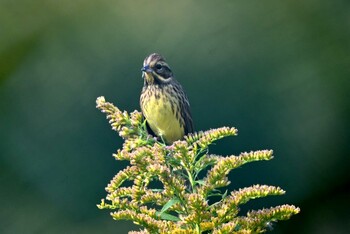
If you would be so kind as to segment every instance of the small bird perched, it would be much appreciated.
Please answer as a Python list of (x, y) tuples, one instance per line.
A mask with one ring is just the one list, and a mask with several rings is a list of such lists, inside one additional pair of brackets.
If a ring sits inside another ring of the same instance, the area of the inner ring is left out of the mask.
[(193, 132), (193, 124), (190, 109), (190, 105), (187, 97), (180, 83), (175, 79), (169, 66), (165, 61), (164, 57), (156, 53), (154, 53), (145, 58), (142, 69), (142, 76), (144, 80), (144, 84), (140, 98), (140, 106), (147, 123), (151, 134), (155, 135), (163, 139), (165, 143), (170, 144), (177, 140), (182, 139), (183, 136)]

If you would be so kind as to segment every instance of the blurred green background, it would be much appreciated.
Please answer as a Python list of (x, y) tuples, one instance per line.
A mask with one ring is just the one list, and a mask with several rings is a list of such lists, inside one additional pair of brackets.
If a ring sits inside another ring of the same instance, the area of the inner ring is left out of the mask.
[(105, 118), (95, 107), (95, 99), (102, 95), (122, 109), (130, 111), (139, 108), (139, 96), (143, 83), (140, 70), (144, 57), (153, 51), (164, 55), (189, 96), (196, 130), (202, 130), (224, 126), (236, 126), (240, 136), (219, 141), (211, 152), (227, 155), (251, 150), (274, 149), (275, 160), (247, 165), (231, 173), (232, 189), (258, 183), (282, 186), (288, 193), (284, 196), (250, 202), (243, 210), (287, 203), (301, 206), (301, 213), (290, 220), (274, 225), (274, 233), (350, 233), (349, 119), (350, 57), (350, 1), (305, 0), (265, 1), (103, 1), (1, 0), (0, 6), (0, 176), (1, 186), (0, 233), (125, 233), (129, 230), (138, 228), (129, 222), (113, 221), (108, 211), (97, 210), (96, 204), (106, 195), (104, 188), (110, 180), (126, 163), (115, 161), (111, 155), (121, 146), (122, 140), (111, 129)]

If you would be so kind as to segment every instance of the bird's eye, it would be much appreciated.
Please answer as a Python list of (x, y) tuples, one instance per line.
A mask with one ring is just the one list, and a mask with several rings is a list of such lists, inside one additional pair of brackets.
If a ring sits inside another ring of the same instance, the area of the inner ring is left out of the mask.
[(162, 69), (162, 65), (161, 64), (157, 64), (156, 63), (155, 68), (158, 70)]

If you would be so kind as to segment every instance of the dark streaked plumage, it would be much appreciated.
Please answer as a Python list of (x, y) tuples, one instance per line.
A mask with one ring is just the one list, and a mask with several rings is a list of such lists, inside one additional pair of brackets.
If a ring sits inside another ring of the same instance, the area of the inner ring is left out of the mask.
[(142, 112), (152, 133), (162, 138), (168, 144), (183, 138), (183, 136), (193, 132), (193, 125), (190, 110), (190, 105), (188, 99), (179, 82), (175, 79), (169, 66), (161, 55), (154, 53), (145, 58), (142, 70), (142, 75), (144, 79), (144, 84), (140, 99), (140, 104)]

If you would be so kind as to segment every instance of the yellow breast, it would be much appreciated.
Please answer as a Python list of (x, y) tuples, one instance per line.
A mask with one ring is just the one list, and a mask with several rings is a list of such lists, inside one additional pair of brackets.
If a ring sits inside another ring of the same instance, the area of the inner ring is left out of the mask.
[[(177, 140), (181, 139), (184, 135), (184, 127), (180, 124), (180, 120), (176, 116), (176, 112), (178, 111), (176, 107), (178, 105), (173, 105), (172, 109), (171, 101), (169, 95), (168, 97), (161, 95), (157, 96), (151, 95), (146, 98), (148, 99), (144, 101), (142, 109), (143, 109), (143, 113), (149, 125), (152, 130), (157, 136), (161, 136), (165, 141), (165, 142), (169, 144)], [(178, 113), (178, 117), (181, 117), (180, 113)]]

